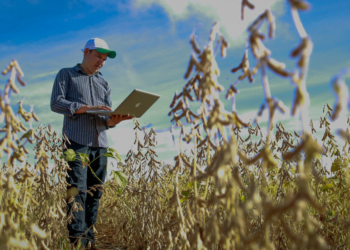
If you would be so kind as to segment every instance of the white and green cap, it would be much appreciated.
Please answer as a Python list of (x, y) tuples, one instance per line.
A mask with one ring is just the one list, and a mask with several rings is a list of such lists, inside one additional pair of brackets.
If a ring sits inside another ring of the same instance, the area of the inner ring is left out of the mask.
[(117, 57), (116, 56), (116, 52), (112, 50), (110, 50), (107, 44), (103, 39), (97, 38), (93, 38), (89, 40), (88, 40), (85, 46), (82, 50), (84, 52), (86, 48), (90, 50), (96, 50), (101, 53), (108, 53), (108, 57), (113, 58)]

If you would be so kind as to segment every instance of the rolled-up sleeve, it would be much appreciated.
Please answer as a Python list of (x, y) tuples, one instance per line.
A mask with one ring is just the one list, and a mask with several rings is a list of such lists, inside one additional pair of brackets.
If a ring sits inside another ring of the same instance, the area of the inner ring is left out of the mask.
[(74, 115), (74, 114), (77, 110), (83, 106), (83, 104), (77, 102), (73, 102), (66, 100), (66, 97), (68, 89), (69, 79), (68, 74), (67, 76), (65, 72), (62, 68), (58, 73), (55, 79), (52, 92), (50, 106), (52, 111), (61, 114), (65, 115), (70, 116), (74, 119), (79, 115)]
[[(107, 81), (107, 89), (106, 93), (105, 102), (108, 107), (112, 108), (112, 104), (111, 97), (110, 98), (111, 94), (111, 89), (109, 84)], [(105, 121), (106, 125), (106, 129), (112, 128), (116, 127), (116, 125), (110, 126), (107, 125), (107, 120), (111, 117), (109, 116), (104, 116)]]

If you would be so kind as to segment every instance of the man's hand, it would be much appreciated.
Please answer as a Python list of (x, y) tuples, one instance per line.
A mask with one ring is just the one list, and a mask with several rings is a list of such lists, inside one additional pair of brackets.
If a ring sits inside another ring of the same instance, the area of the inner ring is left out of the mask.
[(112, 111), (112, 109), (110, 107), (102, 105), (96, 106), (92, 106), (84, 105), (76, 111), (75, 114), (79, 114), (86, 113), (86, 111), (94, 111), (98, 110), (105, 111), (103, 110), (108, 111)]
[(112, 109), (110, 107), (102, 105), (97, 105), (99, 106), (88, 106), (88, 109), (85, 111), (94, 111), (99, 110), (104, 111), (104, 110), (108, 111), (112, 111)]
[(113, 126), (119, 123), (124, 120), (128, 120), (132, 119), (132, 117), (128, 115), (130, 114), (125, 115), (121, 115), (117, 114), (118, 115), (109, 115), (111, 116), (107, 121), (107, 126)]

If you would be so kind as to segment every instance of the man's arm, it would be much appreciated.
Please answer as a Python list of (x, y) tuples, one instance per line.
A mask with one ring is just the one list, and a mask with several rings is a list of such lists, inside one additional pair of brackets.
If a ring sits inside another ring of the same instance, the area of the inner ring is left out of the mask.
[(77, 102), (73, 102), (66, 100), (67, 90), (68, 92), (68, 87), (69, 75), (64, 71), (66, 70), (60, 70), (56, 76), (52, 91), (51, 100), (50, 106), (52, 111), (65, 115), (73, 117), (74, 120), (76, 117), (75, 113), (78, 110), (84, 105), (82, 104)]

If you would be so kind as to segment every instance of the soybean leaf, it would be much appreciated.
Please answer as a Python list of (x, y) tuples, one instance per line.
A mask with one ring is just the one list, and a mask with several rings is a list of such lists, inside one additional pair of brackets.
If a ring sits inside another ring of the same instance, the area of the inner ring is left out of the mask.
[(118, 161), (119, 162), (121, 161), (121, 157), (117, 152), (115, 149), (111, 148), (107, 148), (107, 153), (105, 155), (106, 157), (110, 157)]
[(121, 187), (121, 188), (125, 188), (128, 182), (127, 177), (122, 172), (118, 171), (114, 171), (113, 174), (115, 182), (116, 180), (117, 185)]
[(341, 159), (337, 158), (337, 160), (336, 158), (332, 164), (331, 169), (332, 173), (333, 172), (340, 170), (341, 167), (343, 167), (343, 161), (342, 163)]
[(83, 165), (83, 168), (84, 170), (85, 166), (89, 166), (89, 163), (87, 163), (91, 161), (90, 160), (88, 154), (84, 153), (80, 153), (78, 152), (79, 155)]
[(67, 161), (75, 161), (76, 159), (76, 154), (74, 150), (72, 149), (68, 149), (68, 150), (64, 152), (66, 162)]
[(326, 212), (328, 216), (334, 216), (336, 213), (336, 211), (328, 211)]
[(186, 198), (188, 198), (191, 191), (189, 190), (185, 190), (180, 193)]
[(334, 187), (335, 186), (331, 183), (329, 183), (325, 184), (322, 188), (322, 191), (325, 192)]
[(81, 245), (81, 241), (79, 240), (78, 244), (76, 249), (80, 249)]
[(333, 153), (334, 155), (340, 157), (338, 156), (342, 156), (341, 155), (338, 149), (336, 149)]

